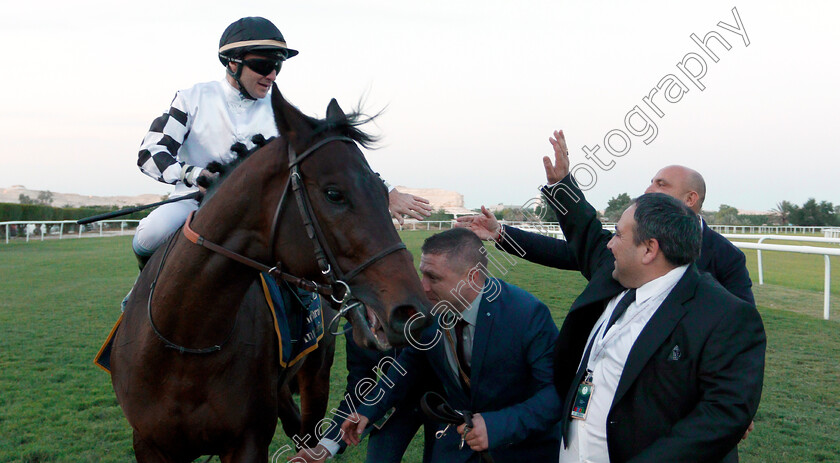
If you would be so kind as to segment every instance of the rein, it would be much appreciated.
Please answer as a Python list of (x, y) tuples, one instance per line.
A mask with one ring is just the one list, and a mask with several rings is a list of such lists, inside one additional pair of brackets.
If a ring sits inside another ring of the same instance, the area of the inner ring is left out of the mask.
[(227, 343), (231, 338), (236, 327), (238, 317), (234, 317), (234, 324), (224, 341), (216, 345), (204, 348), (189, 348), (181, 346), (167, 339), (158, 329), (153, 320), (152, 313), (152, 301), (157, 281), (169, 253), (178, 237), (177, 233), (169, 241), (160, 262), (155, 278), (150, 287), (150, 291), (147, 304), (147, 314), (152, 329), (156, 336), (164, 343), (165, 347), (176, 350), (182, 354), (186, 353), (193, 354), (209, 354), (221, 350), (221, 346)]
[[(354, 269), (346, 273), (342, 271), (326, 241), (319, 223), (314, 214), (300, 171), (300, 164), (316, 151), (331, 142), (338, 141), (356, 143), (352, 138), (341, 136), (332, 136), (319, 141), (308, 148), (301, 155), (296, 155), (291, 145), (287, 145), (289, 156), (289, 176), (275, 212), (271, 232), (270, 249), (274, 252), (281, 215), (290, 189), (294, 194), (307, 235), (313, 243), (315, 257), (320, 270), (329, 283), (325, 285), (282, 271), (283, 263), (277, 260), (275, 266), (269, 266), (205, 239), (190, 226), (194, 212), (189, 215), (182, 229), (184, 236), (193, 243), (259, 271), (268, 273), (278, 281), (283, 280), (307, 291), (330, 297), (335, 303), (340, 305), (337, 316), (328, 324), (330, 328), (341, 316), (345, 316), (352, 309), (359, 306), (361, 302), (351, 302), (352, 296), (348, 282), (356, 277), (373, 264), (391, 254), (407, 248), (404, 243), (399, 242), (384, 249), (368, 259)], [(152, 320), (151, 302), (157, 275), (151, 287), (148, 304), (148, 317), (154, 331), (167, 347), (177, 350), (182, 353), (205, 354), (217, 351), (231, 338), (236, 323), (224, 341), (217, 345), (202, 349), (185, 348), (169, 341), (157, 329)], [(172, 244), (176, 240), (177, 236), (171, 240), (164, 254), (158, 271), (159, 275)], [(337, 296), (339, 287), (343, 287), (340, 300)]]

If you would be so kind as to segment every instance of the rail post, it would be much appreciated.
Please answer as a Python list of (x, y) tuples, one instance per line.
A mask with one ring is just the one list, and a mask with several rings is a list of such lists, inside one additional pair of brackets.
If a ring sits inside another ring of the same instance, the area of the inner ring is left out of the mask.
[(829, 321), (830, 315), (830, 301), (831, 279), (831, 274), (830, 259), (828, 255), (824, 255), (825, 267), (824, 309), (824, 319)]

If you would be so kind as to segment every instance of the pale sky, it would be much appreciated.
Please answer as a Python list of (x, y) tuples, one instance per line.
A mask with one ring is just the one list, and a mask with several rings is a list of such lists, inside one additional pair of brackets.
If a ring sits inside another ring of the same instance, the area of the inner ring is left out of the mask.
[[(0, 188), (18, 184), (54, 192), (105, 195), (165, 194), (172, 188), (143, 175), (136, 166), (138, 147), (152, 120), (166, 110), (176, 91), (199, 82), (222, 79), (224, 71), (216, 56), (219, 37), (227, 25), (242, 16), (259, 15), (272, 20), (300, 55), (285, 63), (277, 82), (286, 97), (308, 114), (322, 117), (332, 96), (347, 110), (363, 98), (368, 113), (388, 107), (370, 130), (384, 137), (380, 149), (366, 153), (373, 167), (393, 185), (456, 190), (464, 195), (467, 208), (500, 203), (520, 205), (536, 195), (544, 176), (541, 157), (552, 152), (546, 139), (556, 127), (565, 129), (573, 165), (585, 162), (598, 178), (586, 195), (598, 209), (619, 193), (641, 194), (658, 168), (671, 164), (689, 165), (704, 174), (708, 188), (706, 209), (715, 210), (723, 203), (750, 210), (767, 210), (783, 199), (799, 204), (811, 197), (840, 204), (837, 134), (840, 123), (840, 65), (836, 56), (840, 47), (840, 7), (836, 1), (785, 2), (749, 0), (690, 2), (433, 1), (419, 2), (367, 1), (82, 1), (3, 2), (0, 8), (0, 43), (5, 44), (5, 64), (0, 81)], [(717, 63), (689, 37), (694, 33), (701, 40), (714, 30), (732, 47), (728, 51), (714, 38), (708, 43)], [(645, 123), (639, 115), (624, 119), (637, 105), (656, 126), (656, 138), (639, 134)], [(701, 90), (677, 67), (687, 56), (686, 72), (700, 73), (697, 56), (706, 64)], [(621, 157), (606, 152), (605, 136), (615, 153), (624, 149), (622, 136), (632, 143)], [(671, 87), (673, 103), (666, 101), (662, 90), (650, 96), (656, 86)], [(596, 146), (603, 169), (582, 150)], [(745, 35), (726, 29), (738, 25), (732, 10), (736, 7)], [(688, 90), (683, 93), (668, 76), (675, 76)], [(645, 98), (662, 112), (658, 116)]]

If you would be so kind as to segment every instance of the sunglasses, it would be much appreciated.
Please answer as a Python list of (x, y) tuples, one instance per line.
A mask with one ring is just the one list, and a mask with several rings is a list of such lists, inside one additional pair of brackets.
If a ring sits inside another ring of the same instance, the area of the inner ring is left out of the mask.
[(283, 60), (257, 59), (236, 60), (230, 59), (232, 61), (243, 64), (258, 74), (265, 76), (269, 75), (272, 71), (279, 72), (281, 69)]

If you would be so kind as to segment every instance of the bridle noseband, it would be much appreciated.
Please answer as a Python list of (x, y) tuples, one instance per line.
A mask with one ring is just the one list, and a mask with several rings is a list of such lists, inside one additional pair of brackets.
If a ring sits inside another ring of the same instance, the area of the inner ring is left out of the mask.
[[(393, 253), (407, 248), (404, 243), (398, 242), (380, 251), (349, 272), (343, 273), (326, 240), (313, 209), (300, 172), (300, 164), (316, 151), (329, 143), (338, 141), (356, 143), (352, 138), (341, 136), (331, 136), (323, 139), (310, 146), (301, 155), (296, 155), (291, 144), (287, 144), (289, 159), (289, 176), (276, 209), (270, 235), (270, 248), (273, 255), (276, 243), (280, 221), (289, 190), (294, 194), (307, 235), (313, 243), (315, 257), (322, 275), (326, 278), (329, 284), (325, 285), (293, 275), (282, 270), (285, 266), (277, 259), (271, 259), (277, 263), (273, 266), (266, 265), (207, 240), (191, 228), (191, 223), (194, 213), (190, 214), (183, 227), (183, 234), (190, 241), (231, 259), (262, 272), (268, 273), (278, 281), (285, 281), (307, 291), (314, 292), (330, 297), (339, 307), (338, 313), (328, 325), (330, 330), (335, 322), (362, 302), (353, 299), (348, 283), (376, 262)], [(182, 353), (208, 353), (220, 350), (222, 344), (203, 349), (192, 349), (179, 346), (166, 339), (157, 329), (152, 321), (151, 308), (151, 300), (155, 284), (154, 282), (148, 299), (149, 319), (154, 331), (167, 347), (178, 350)], [(163, 258), (158, 273), (163, 266)], [(225, 342), (231, 337), (231, 332)]]

